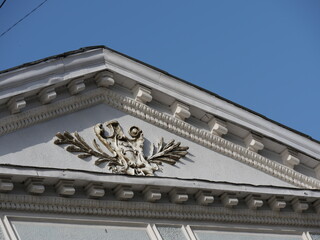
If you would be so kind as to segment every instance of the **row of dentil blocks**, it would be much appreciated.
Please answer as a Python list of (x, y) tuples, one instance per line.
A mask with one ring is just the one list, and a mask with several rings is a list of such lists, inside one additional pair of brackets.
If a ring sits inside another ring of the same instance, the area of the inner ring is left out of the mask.
[[(259, 195), (248, 194), (244, 199), (249, 209), (256, 210), (264, 205), (265, 201), (273, 211), (279, 211), (287, 206), (287, 202), (281, 196), (272, 196), (267, 200), (262, 200)], [(73, 180), (59, 180), (55, 185), (56, 192), (61, 196), (66, 197), (74, 195), (76, 191)], [(38, 195), (45, 193), (45, 187), (41, 178), (28, 178), (24, 184), (28, 193)], [(84, 190), (89, 198), (101, 198), (106, 194), (105, 189), (101, 183), (95, 183), (91, 182), (84, 187)], [(134, 192), (130, 186), (123, 185), (119, 185), (112, 190), (112, 191), (117, 200), (131, 200), (134, 196)], [(180, 204), (188, 201), (189, 197), (185, 189), (174, 188), (168, 192), (168, 196), (171, 202), (176, 204)], [(145, 200), (149, 202), (156, 202), (162, 198), (162, 194), (159, 187), (146, 186), (142, 192)], [(212, 192), (203, 190), (199, 190), (194, 196), (198, 204), (203, 205), (207, 205), (212, 204), (217, 196), (214, 196)], [(225, 208), (233, 208), (239, 204), (239, 198), (234, 194), (225, 192), (218, 197)], [(309, 208), (309, 203), (303, 199), (295, 198), (289, 202), (291, 202), (292, 207), (295, 212), (301, 213)], [(0, 192), (9, 192), (13, 190), (14, 185), (10, 179), (2, 178), (0, 181)], [(320, 211), (320, 200), (319, 200), (312, 204), (319, 213)]]
[[(152, 90), (140, 84), (136, 84), (132, 90), (134, 99), (141, 103), (146, 104), (152, 100)], [(228, 133), (227, 122), (217, 117), (212, 116), (208, 123), (211, 133), (220, 137)], [(177, 101), (175, 101), (170, 107), (174, 117), (183, 121), (191, 116), (191, 113), (187, 104)], [(114, 85), (115, 82), (113, 73), (109, 71), (102, 71), (95, 75), (94, 79), (98, 87), (108, 87)], [(244, 141), (248, 149), (252, 151), (257, 152), (264, 148), (261, 137), (258, 134), (250, 133), (245, 137)], [(284, 166), (292, 168), (300, 163), (297, 153), (293, 149), (286, 148), (281, 154)], [(42, 89), (38, 94), (39, 101), (43, 104), (48, 104), (56, 98), (57, 94), (53, 86)], [(7, 105), (11, 113), (14, 114), (19, 112), (26, 107), (26, 100), (22, 97), (13, 97), (8, 101)], [(75, 95), (85, 90), (84, 77), (80, 77), (73, 80), (66, 85), (71, 95)]]

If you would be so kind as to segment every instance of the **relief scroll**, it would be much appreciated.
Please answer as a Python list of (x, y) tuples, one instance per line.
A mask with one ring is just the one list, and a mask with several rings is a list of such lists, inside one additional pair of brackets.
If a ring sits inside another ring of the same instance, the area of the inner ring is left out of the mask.
[[(188, 147), (182, 146), (180, 142), (173, 140), (167, 143), (165, 143), (162, 137), (156, 148), (153, 144), (152, 146), (153, 150), (151, 155), (147, 157), (143, 154), (144, 141), (143, 132), (138, 127), (134, 126), (131, 127), (128, 132), (131, 137), (127, 137), (124, 133), (118, 121), (113, 120), (102, 124), (98, 124), (94, 126), (94, 131), (97, 138), (93, 140), (92, 147), (76, 132), (72, 133), (72, 134), (66, 131), (63, 133), (57, 133), (54, 143), (58, 145), (68, 145), (66, 149), (69, 152), (78, 154), (78, 157), (83, 159), (91, 157), (95, 158), (95, 164), (98, 165), (105, 163), (113, 173), (121, 174), (147, 176), (153, 176), (155, 171), (160, 170), (159, 164), (166, 163), (173, 165), (188, 153)], [(108, 128), (109, 132), (105, 130), (104, 125)], [(108, 152), (102, 149), (106, 148)]]

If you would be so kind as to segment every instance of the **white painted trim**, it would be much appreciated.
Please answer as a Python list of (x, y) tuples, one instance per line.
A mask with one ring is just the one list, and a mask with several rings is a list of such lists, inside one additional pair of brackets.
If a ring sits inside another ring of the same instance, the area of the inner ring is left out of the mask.
[(102, 217), (132, 217), (146, 219), (153, 219), (153, 221), (157, 219), (191, 221), (203, 221), (221, 223), (254, 224), (294, 227), (320, 228), (320, 216), (315, 213), (307, 213), (303, 214), (297, 213), (280, 212), (276, 213), (272, 211), (254, 211), (247, 209), (228, 209), (221, 207), (207, 207), (191, 205), (181, 205), (165, 203), (158, 204), (141, 202), (125, 201), (100, 201), (89, 199), (79, 199), (55, 197), (16, 195), (10, 194), (3, 198), (1, 194), (0, 211), (11, 211), (32, 212), (32, 214), (44, 213), (48, 214), (79, 215)]
[(152, 224), (152, 229), (155, 234), (157, 238), (157, 240), (163, 240), (160, 233), (159, 232), (156, 226), (156, 224)]
[(269, 137), (276, 139), (281, 142), (319, 159), (320, 159), (320, 149), (319, 144), (267, 120), (253, 113), (247, 111), (221, 99), (181, 81), (157, 71), (133, 60), (125, 57), (110, 50), (104, 49), (105, 54), (106, 64), (109, 69), (135, 80), (144, 85), (152, 89), (153, 88), (174, 97), (176, 99), (203, 110), (238, 124)]
[[(284, 235), (288, 236), (289, 235), (297, 237), (303, 236), (305, 232), (303, 232), (306, 228), (303, 227), (299, 229), (288, 229), (288, 226), (282, 227), (284, 226), (266, 227), (268, 226), (255, 225), (257, 226), (244, 224), (245, 225), (225, 224), (216, 225), (200, 224), (193, 224), (187, 226), (188, 232), (192, 233), (195, 237), (194, 240), (197, 240), (197, 238), (194, 231), (206, 231), (223, 232), (235, 234), (239, 233), (260, 234), (268, 234), (273, 235), (271, 234), (277, 235), (279, 236)], [(309, 239), (304, 239), (307, 240)]]
[(303, 232), (302, 239), (305, 240), (312, 240), (311, 236), (310, 236), (309, 232), (305, 232), (304, 234)]
[(11, 239), (18, 240), (17, 232), (14, 228), (11, 222), (13, 220), (18, 221), (37, 222), (44, 223), (42, 222), (52, 223), (81, 224), (108, 226), (131, 227), (144, 228), (147, 234), (151, 240), (158, 240), (154, 231), (150, 224), (145, 222), (129, 221), (126, 218), (124, 221), (102, 220), (89, 219), (73, 218), (70, 217), (66, 218), (57, 217), (31, 216), (9, 215), (5, 215), (4, 219), (7, 228), (10, 233)]
[(149, 224), (147, 226), (147, 232), (151, 240), (159, 240), (158, 237), (154, 231), (153, 227)]
[(190, 235), (185, 226), (183, 224), (181, 227), (181, 230), (186, 238), (186, 239), (191, 240), (193, 239), (190, 239)]
[(37, 64), (7, 72), (0, 75), (0, 104), (4, 103), (7, 99), (17, 95), (30, 95), (34, 91), (38, 92), (43, 88), (54, 85), (56, 87), (67, 83), (69, 80), (80, 77), (87, 74), (94, 73), (106, 69), (103, 52), (103, 49), (93, 49), (85, 52), (67, 56), (68, 57), (51, 60)]
[(21, 68), (0, 74), (0, 105), (9, 98), (21, 94), (28, 95), (27, 92), (38, 91), (45, 87), (53, 85), (58, 86), (64, 84), (73, 78), (80, 77), (86, 74), (108, 69), (128, 77), (149, 88), (158, 90), (173, 97), (177, 100), (187, 104), (218, 116), (269, 137), (277, 140), (313, 157), (320, 159), (320, 148), (318, 143), (269, 121), (257, 115), (199, 89), (189, 84), (151, 68), (143, 64), (128, 58), (108, 49), (99, 48), (70, 55), (64, 58), (53, 59), (33, 65)]
[(187, 225), (185, 228), (186, 231), (190, 239), (191, 240), (197, 240), (197, 239), (190, 226), (191, 225)]
[(185, 228), (183, 224), (179, 224), (170, 222), (166, 223), (159, 223), (153, 224), (153, 229), (157, 236), (159, 236), (159, 239), (162, 240), (166, 240), (168, 239), (163, 239), (158, 229), (159, 226), (171, 227), (176, 228), (180, 228), (182, 233), (185, 238), (186, 239), (180, 239), (183, 240), (190, 240), (189, 235)]
[(5, 225), (3, 220), (1, 218), (0, 220), (0, 225), (2, 233), (4, 237), (4, 240), (9, 240), (10, 239), (9, 236), (7, 228)]
[(241, 146), (221, 138), (210, 132), (193, 126), (170, 115), (160, 112), (130, 98), (122, 96), (111, 90), (98, 88), (94, 90), (59, 101), (46, 106), (42, 106), (14, 115), (9, 116), (2, 119), (0, 127), (0, 135), (2, 135), (33, 124), (47, 120), (89, 107), (103, 102), (115, 108), (137, 117), (174, 133), (213, 150), (224, 155), (232, 158), (266, 173), (296, 186), (304, 188), (311, 188), (320, 189), (320, 181), (314, 178), (302, 174), (294, 170), (251, 151)]
[(231, 183), (221, 182), (213, 182), (201, 180), (161, 177), (156, 177), (148, 176), (150, 177), (131, 176), (82, 171), (61, 170), (46, 168), (39, 169), (31, 168), (27, 169), (23, 168), (16, 168), (8, 166), (0, 166), (1, 173), (6, 176), (11, 176), (16, 179), (17, 175), (21, 179), (27, 179), (36, 176), (39, 178), (43, 178), (47, 187), (51, 182), (52, 187), (61, 177), (63, 172), (64, 180), (71, 180), (81, 182), (83, 187), (92, 182), (101, 183), (104, 187), (120, 185), (139, 186), (141, 187), (141, 192), (147, 186), (161, 188), (171, 189), (173, 188), (186, 189), (188, 194), (190, 193), (195, 194), (200, 190), (207, 191), (212, 191), (221, 193), (226, 192), (242, 193), (245, 195), (253, 194), (258, 195), (262, 195), (271, 197), (275, 195), (285, 197), (294, 198), (292, 197), (301, 198), (314, 198), (312, 199), (320, 198), (320, 191), (275, 187), (269, 186), (239, 185)]
[(10, 240), (18, 240), (18, 236), (17, 236), (15, 231), (12, 225), (7, 216), (5, 216), (3, 221), (4, 223), (4, 225), (7, 231), (10, 238)]

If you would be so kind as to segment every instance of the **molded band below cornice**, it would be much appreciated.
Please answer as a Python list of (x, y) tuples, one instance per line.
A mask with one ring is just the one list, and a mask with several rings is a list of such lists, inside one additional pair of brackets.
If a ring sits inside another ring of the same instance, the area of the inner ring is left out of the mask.
[(113, 201), (103, 201), (87, 199), (71, 199), (59, 197), (55, 197), (22, 195), (12, 195), (0, 194), (0, 209), (5, 210), (24, 211), (42, 213), (67, 214), (92, 215), (97, 216), (132, 217), (141, 218), (164, 219), (189, 220), (194, 221), (208, 221), (234, 223), (251, 224), (281, 225), (292, 226), (315, 227), (320, 227), (320, 218), (318, 214), (305, 214), (267, 211), (258, 211), (247, 209), (230, 209), (218, 207), (212, 207), (188, 205), (164, 204), (156, 203)]

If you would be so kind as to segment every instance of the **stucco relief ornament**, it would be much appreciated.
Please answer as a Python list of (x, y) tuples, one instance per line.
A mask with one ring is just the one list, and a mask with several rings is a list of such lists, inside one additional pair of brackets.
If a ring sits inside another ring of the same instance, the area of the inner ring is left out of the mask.
[(94, 138), (93, 143), (93, 149), (76, 131), (72, 134), (66, 131), (63, 133), (57, 133), (56, 135), (57, 139), (53, 142), (58, 145), (67, 144), (66, 150), (72, 153), (79, 153), (78, 157), (82, 159), (93, 157), (97, 158), (94, 164), (99, 165), (106, 162), (110, 170), (114, 173), (133, 175), (153, 176), (155, 171), (160, 170), (159, 166), (164, 162), (173, 165), (182, 157), (183, 157), (187, 154), (188, 147), (180, 146), (181, 143), (174, 140), (172, 140), (168, 143), (164, 142), (162, 137), (157, 147), (152, 144), (152, 152), (151, 156), (147, 157), (143, 154), (144, 139), (142, 131), (137, 126), (132, 126), (128, 131), (131, 138), (127, 137), (124, 133), (120, 125), (117, 121), (111, 121), (104, 124), (109, 130), (109, 134), (107, 135), (102, 123), (94, 126), (94, 131), (98, 139), (109, 151), (112, 155), (104, 151)]

